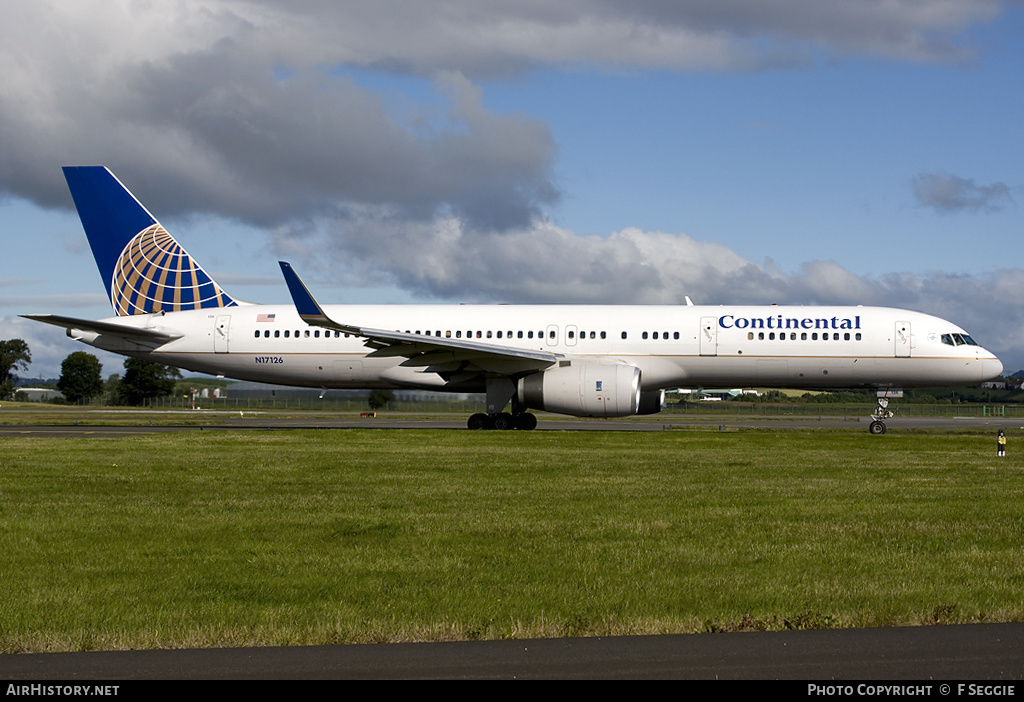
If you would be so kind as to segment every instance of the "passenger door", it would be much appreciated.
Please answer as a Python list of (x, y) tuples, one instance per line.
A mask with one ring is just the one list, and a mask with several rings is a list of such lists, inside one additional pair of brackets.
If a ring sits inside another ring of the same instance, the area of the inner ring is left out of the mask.
[(699, 337), (700, 355), (705, 356), (712, 356), (717, 355), (717, 336), (718, 330), (716, 317), (703, 317), (701, 320), (701, 327)]
[(230, 319), (231, 315), (220, 315), (216, 317), (214, 335), (214, 347), (215, 353), (227, 353), (229, 349), (228, 346)]

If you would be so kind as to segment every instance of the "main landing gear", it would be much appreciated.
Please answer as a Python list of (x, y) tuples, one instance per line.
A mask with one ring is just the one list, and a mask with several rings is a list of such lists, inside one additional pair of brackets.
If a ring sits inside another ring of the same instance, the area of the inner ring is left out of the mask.
[(531, 430), (537, 426), (537, 419), (535, 415), (525, 412), (514, 414), (503, 412), (494, 414), (476, 413), (471, 415), (467, 423), (468, 429)]
[(886, 431), (884, 420), (894, 416), (893, 412), (888, 409), (888, 399), (880, 396), (877, 400), (877, 406), (874, 413), (871, 415), (873, 420), (869, 426), (869, 433), (876, 435), (884, 434)]
[[(526, 411), (516, 394), (516, 383), (510, 378), (506, 376), (491, 376), (486, 379), (486, 397), (487, 413), (477, 413), (470, 416), (467, 425), (469, 429), (532, 430), (537, 426), (536, 416)], [(511, 402), (512, 413), (501, 411)]]

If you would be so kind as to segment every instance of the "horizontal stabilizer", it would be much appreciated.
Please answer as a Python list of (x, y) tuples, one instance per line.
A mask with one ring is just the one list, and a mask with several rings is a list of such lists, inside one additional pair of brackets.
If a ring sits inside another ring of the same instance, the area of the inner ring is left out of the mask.
[(142, 328), (114, 323), (75, 318), (48, 314), (26, 314), (21, 317), (65, 328), (69, 330), (73, 329), (139, 340), (147, 340), (161, 343), (180, 338), (184, 335), (178, 332), (165, 329)]

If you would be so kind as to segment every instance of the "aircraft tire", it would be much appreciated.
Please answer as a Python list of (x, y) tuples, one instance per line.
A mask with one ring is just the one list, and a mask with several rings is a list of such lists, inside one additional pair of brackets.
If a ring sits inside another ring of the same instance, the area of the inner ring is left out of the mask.
[(515, 424), (512, 415), (508, 413), (501, 413), (493, 416), (493, 424), (495, 429), (500, 430), (510, 430), (515, 428)]
[(537, 424), (537, 420), (536, 416), (527, 412), (525, 412), (514, 416), (515, 429), (520, 430), (532, 430), (536, 428)]
[(876, 420), (871, 422), (869, 426), (869, 431), (871, 434), (878, 435), (884, 434), (886, 431), (886, 427), (884, 423)]
[(489, 428), (490, 422), (490, 418), (487, 414), (481, 413), (475, 413), (469, 417), (467, 424), (468, 428), (472, 430), (486, 429)]

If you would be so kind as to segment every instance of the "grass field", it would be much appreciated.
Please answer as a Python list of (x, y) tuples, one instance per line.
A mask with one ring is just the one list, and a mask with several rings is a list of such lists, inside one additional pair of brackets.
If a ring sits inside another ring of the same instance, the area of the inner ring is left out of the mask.
[(1024, 462), (1012, 442), (1008, 458), (996, 459), (994, 435), (961, 433), (869, 435), (861, 431), (470, 432), (466, 431), (325, 430), (297, 431), (184, 432), (117, 438), (0, 438), (0, 652), (545, 637), (757, 629), (874, 626), (1024, 619)]

